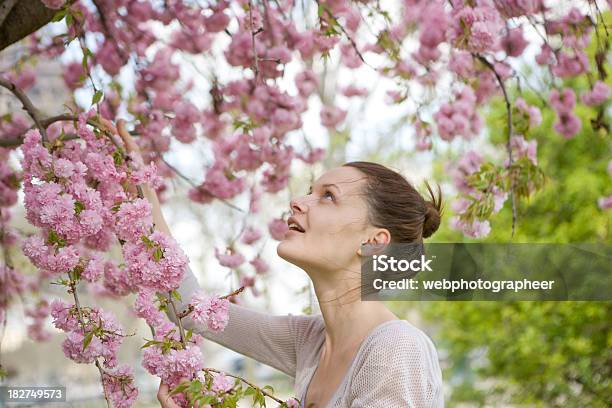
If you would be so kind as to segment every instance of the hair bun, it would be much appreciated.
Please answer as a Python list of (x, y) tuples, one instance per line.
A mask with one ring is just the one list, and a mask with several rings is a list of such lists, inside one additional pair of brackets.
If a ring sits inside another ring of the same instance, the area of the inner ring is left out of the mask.
[(423, 224), (423, 232), (422, 234), (423, 238), (427, 238), (434, 234), (438, 229), (441, 223), (442, 207), (442, 195), (441, 190), (438, 184), (438, 197), (435, 196), (429, 184), (426, 181), (426, 186), (432, 201), (425, 201), (425, 216)]
[(433, 203), (429, 201), (426, 201), (426, 208), (425, 219), (423, 225), (423, 238), (428, 238), (436, 232), (439, 227), (441, 222), (441, 218), (439, 213), (437, 209)]

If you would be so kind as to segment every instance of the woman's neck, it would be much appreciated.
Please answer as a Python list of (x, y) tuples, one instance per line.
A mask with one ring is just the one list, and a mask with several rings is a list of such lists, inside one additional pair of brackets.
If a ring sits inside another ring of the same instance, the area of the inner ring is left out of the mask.
[(360, 279), (355, 279), (355, 273), (340, 277), (336, 274), (336, 279), (332, 280), (313, 279), (314, 288), (325, 323), (326, 333), (326, 346), (327, 354), (332, 351), (346, 347), (350, 348), (356, 344), (360, 344), (370, 331), (385, 321), (398, 319), (381, 301), (361, 301)]

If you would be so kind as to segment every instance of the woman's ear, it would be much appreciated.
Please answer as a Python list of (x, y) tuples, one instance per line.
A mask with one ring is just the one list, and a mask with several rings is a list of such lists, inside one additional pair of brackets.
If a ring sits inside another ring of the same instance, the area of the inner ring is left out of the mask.
[(382, 252), (386, 246), (390, 243), (391, 239), (391, 235), (387, 229), (376, 229), (371, 237), (362, 241), (357, 253), (360, 256), (370, 256), (379, 252)]
[(380, 228), (375, 231), (375, 232), (371, 239), (371, 243), (377, 245), (384, 245), (382, 246), (389, 244), (391, 241), (391, 236), (390, 232), (386, 229), (384, 228)]

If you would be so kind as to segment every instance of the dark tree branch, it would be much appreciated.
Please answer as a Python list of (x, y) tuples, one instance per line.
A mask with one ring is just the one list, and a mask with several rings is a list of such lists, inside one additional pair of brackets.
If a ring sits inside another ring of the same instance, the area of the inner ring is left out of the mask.
[(5, 0), (1, 2), (0, 3), (0, 26), (3, 24), (6, 18), (17, 2), (17, 0)]
[[(0, 10), (5, 7), (9, 10), (3, 20), (2, 15), (3, 11), (0, 11), (0, 51), (36, 31), (51, 21), (57, 11), (45, 7), (40, 0), (17, 1), (11, 0), (0, 0)], [(10, 3), (17, 3), (11, 7)]]
[[(495, 68), (493, 64), (480, 54), (472, 54), (489, 69), (493, 72), (499, 84), (502, 91), (506, 107), (507, 115), (507, 140), (506, 145), (508, 153), (509, 159), (508, 167), (510, 168), (514, 162), (513, 158), (511, 144), (511, 139), (513, 131), (512, 124), (512, 109), (508, 93), (504, 82), (500, 75)], [(516, 205), (516, 201), (514, 189), (514, 178), (511, 173), (511, 183), (510, 190), (512, 209), (512, 229), (511, 236), (514, 237), (517, 216)]]
[(5, 88), (12, 92), (21, 102), (24, 110), (26, 110), (36, 125), (39, 129), (41, 133), (43, 141), (47, 140), (45, 127), (42, 126), (38, 111), (34, 106), (28, 96), (12, 82), (0, 76), (0, 86)]

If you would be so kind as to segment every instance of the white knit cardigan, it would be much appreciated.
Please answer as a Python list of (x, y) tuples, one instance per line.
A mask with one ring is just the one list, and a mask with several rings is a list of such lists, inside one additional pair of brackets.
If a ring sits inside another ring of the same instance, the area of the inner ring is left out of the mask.
[[(325, 408), (416, 408), (443, 407), (442, 378), (437, 352), (430, 338), (422, 331), (405, 320), (394, 320), (385, 322), (373, 329), (363, 341), (345, 376)], [(316, 370), (325, 339), (324, 320), (320, 314), (303, 316), (266, 314), (238, 305), (230, 304), (229, 324), (222, 333), (213, 333), (187, 317), (183, 319), (183, 326), (221, 345), (279, 370), (294, 378), (294, 391), (296, 396), (303, 401), (309, 384)], [(177, 306), (179, 311), (186, 308), (194, 292), (201, 289), (196, 278), (188, 269), (178, 291), (182, 297)], [(169, 310), (168, 317), (176, 323), (176, 316)]]

